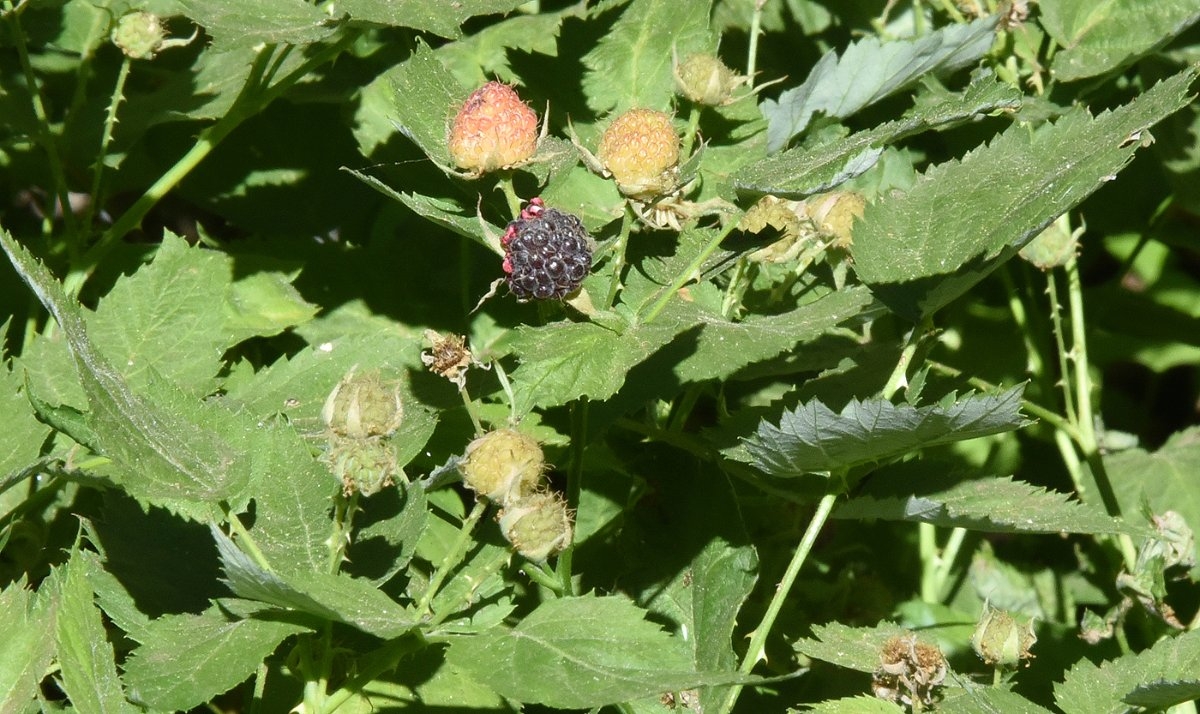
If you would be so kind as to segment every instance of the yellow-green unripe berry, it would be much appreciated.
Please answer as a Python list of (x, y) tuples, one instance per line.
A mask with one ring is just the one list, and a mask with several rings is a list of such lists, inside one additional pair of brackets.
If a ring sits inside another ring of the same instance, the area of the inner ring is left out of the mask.
[(499, 524), (503, 535), (521, 555), (532, 561), (543, 562), (551, 556), (560, 552), (571, 544), (573, 536), (572, 518), (566, 505), (558, 495), (543, 491), (505, 506), (500, 516)]
[(675, 187), (678, 173), (677, 166), (680, 155), (680, 141), (669, 115), (652, 109), (639, 108), (630, 110), (617, 117), (603, 134), (597, 155), (606, 170), (611, 173), (621, 193), (632, 198), (647, 199), (664, 195)]
[(485, 434), (469, 444), (459, 469), (467, 486), (494, 502), (504, 505), (519, 499), (537, 490), (545, 467), (544, 453), (537, 441), (513, 429), (501, 429)]
[(111, 40), (125, 55), (132, 59), (151, 59), (162, 48), (166, 35), (166, 31), (159, 17), (150, 13), (140, 11), (124, 15), (118, 21), (111, 35)]
[(390, 435), (398, 429), (403, 419), (402, 395), (399, 383), (386, 381), (375, 371), (357, 373), (352, 369), (334, 388), (328, 396), (322, 410), (322, 420), (334, 435), (351, 438), (364, 438)]

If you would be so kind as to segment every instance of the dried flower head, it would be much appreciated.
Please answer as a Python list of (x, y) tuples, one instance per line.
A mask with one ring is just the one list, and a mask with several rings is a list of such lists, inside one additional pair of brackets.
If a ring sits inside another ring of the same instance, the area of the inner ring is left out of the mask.
[(421, 360), (432, 372), (450, 381), (461, 389), (465, 386), (466, 374), (473, 361), (473, 355), (466, 346), (465, 338), (455, 335), (442, 335), (432, 330), (425, 330), (424, 337), (430, 345), (430, 349), (421, 353)]
[(880, 650), (880, 664), (875, 673), (872, 684), (873, 693), (878, 698), (908, 706), (918, 702), (922, 705), (932, 704), (936, 688), (944, 682), (948, 669), (945, 657), (935, 645), (920, 642), (913, 633), (891, 637)]

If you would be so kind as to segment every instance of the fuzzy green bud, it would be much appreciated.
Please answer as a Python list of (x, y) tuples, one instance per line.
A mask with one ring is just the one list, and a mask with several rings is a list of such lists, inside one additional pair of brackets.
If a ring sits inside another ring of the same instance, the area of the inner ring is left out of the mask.
[(111, 35), (112, 42), (127, 56), (132, 59), (151, 59), (162, 48), (166, 37), (166, 31), (160, 18), (154, 14), (139, 11), (124, 15), (118, 21)]
[(544, 454), (537, 441), (513, 429), (501, 429), (489, 433), (471, 442), (466, 449), (465, 457), (459, 468), (466, 485), (493, 502), (507, 504), (535, 491), (539, 485), (545, 466)]
[(351, 438), (364, 438), (390, 435), (398, 429), (403, 419), (402, 392), (398, 383), (386, 381), (375, 371), (358, 373), (352, 368), (328, 395), (322, 410), (322, 420), (334, 435)]
[(675, 78), (679, 93), (696, 103), (708, 106), (720, 106), (730, 103), (734, 90), (745, 82), (745, 78), (739, 76), (716, 57), (708, 54), (693, 54), (675, 67)]
[(573, 534), (572, 518), (564, 501), (554, 493), (541, 492), (507, 505), (500, 515), (499, 523), (503, 535), (521, 555), (534, 562), (543, 562), (551, 556), (560, 552), (572, 542)]
[(971, 638), (971, 645), (976, 654), (988, 664), (1003, 668), (1015, 668), (1021, 661), (1034, 657), (1029, 650), (1037, 640), (1032, 621), (1022, 624), (1017, 622), (1008, 612), (991, 608), (987, 606)]
[(331, 470), (343, 485), (343, 492), (348, 496), (356, 492), (369, 496), (395, 483), (395, 477), (400, 471), (393, 448), (387, 440), (378, 438), (354, 439), (335, 438), (325, 458)]

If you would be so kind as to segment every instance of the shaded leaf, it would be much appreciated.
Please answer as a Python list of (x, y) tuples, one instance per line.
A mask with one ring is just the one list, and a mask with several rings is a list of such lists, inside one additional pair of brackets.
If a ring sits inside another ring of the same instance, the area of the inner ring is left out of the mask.
[(807, 473), (841, 470), (857, 465), (893, 458), (914, 449), (989, 435), (1020, 428), (1029, 423), (1019, 413), (1022, 385), (996, 393), (974, 394), (919, 408), (905, 404), (894, 405), (884, 400), (852, 401), (838, 414), (816, 400), (784, 413), (778, 426), (763, 422), (756, 433), (746, 440), (746, 448), (758, 468), (774, 476), (799, 476)]
[(912, 634), (911, 630), (889, 622), (882, 622), (873, 627), (853, 627), (835, 622), (815, 626), (811, 637), (793, 643), (793, 649), (807, 656), (861, 672), (874, 673), (880, 666), (882, 647), (893, 638)]
[(995, 17), (987, 17), (967, 24), (944, 27), (916, 38), (883, 42), (872, 36), (850, 44), (839, 57), (832, 49), (815, 65), (803, 84), (782, 93), (777, 100), (763, 100), (762, 110), (768, 121), (768, 153), (778, 151), (807, 127), (813, 115), (819, 112), (829, 117), (846, 118), (861, 109), (911, 85), (924, 75), (932, 73), (946, 73), (973, 64), (989, 50), (994, 40)]
[(624, 598), (587, 596), (555, 599), (542, 604), (513, 629), (494, 630), (452, 641), (446, 660), (503, 695), (517, 700), (563, 708), (587, 708), (696, 687), (738, 681), (737, 674), (695, 674), (683, 643), (644, 619), (646, 613)]
[[(42, 444), (50, 433), (50, 428), (38, 420), (29, 406), (31, 399), (21, 392), (29, 387), (23, 383), (24, 375), (18, 374), (6, 365), (0, 365), (0, 435), (0, 485), (9, 477), (20, 478), (21, 472), (35, 463), (39, 456)], [(0, 335), (8, 332), (0, 325)]]
[(262, 44), (311, 44), (329, 35), (336, 29), (329, 15), (316, 6), (297, 0), (178, 0), (183, 13), (200, 25), (222, 46), (252, 46)]
[(943, 465), (921, 462), (901, 465), (877, 474), (856, 492), (856, 496), (838, 507), (832, 517), (856, 520), (894, 520), (927, 523), (945, 527), (959, 527), (982, 532), (1013, 533), (1114, 533), (1143, 534), (1145, 529), (1109, 516), (1104, 512), (1072, 500), (1067, 494), (1050, 491), (1008, 477), (967, 479)]
[(38, 697), (40, 684), (54, 656), (56, 621), (56, 604), (49, 595), (27, 589), (23, 580), (0, 590), (0, 630), (3, 634), (4, 645), (0, 648), (0, 712), (23, 712)]
[(932, 167), (907, 193), (889, 195), (868, 206), (860, 224), (856, 225), (852, 249), (857, 273), (890, 308), (911, 319), (927, 315), (952, 301), (1013, 255), (1059, 215), (1073, 207), (1113, 177), (1131, 160), (1147, 129), (1188, 103), (1187, 91), (1197, 72), (1191, 68), (1163, 81), (1128, 104), (1094, 118), (1082, 107), (1031, 133), (1027, 127), (1013, 126), (986, 146), (972, 151), (962, 159)]

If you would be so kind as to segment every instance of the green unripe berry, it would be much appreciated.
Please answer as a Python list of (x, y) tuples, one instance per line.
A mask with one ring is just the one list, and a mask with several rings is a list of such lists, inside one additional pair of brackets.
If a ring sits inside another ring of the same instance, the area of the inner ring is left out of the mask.
[(399, 383), (385, 381), (377, 371), (357, 373), (352, 369), (335, 387), (328, 396), (322, 410), (322, 420), (334, 435), (351, 438), (364, 438), (390, 435), (398, 429), (403, 419), (402, 395)]
[(150, 13), (140, 11), (124, 15), (118, 21), (111, 35), (111, 40), (125, 55), (132, 59), (151, 59), (162, 47), (167, 33), (159, 17)]
[(545, 467), (544, 453), (537, 441), (513, 429), (503, 429), (490, 432), (471, 442), (466, 449), (465, 457), (459, 468), (466, 485), (492, 501), (503, 505), (514, 501), (537, 490)]
[(555, 494), (543, 492), (537, 493), (506, 506), (501, 513), (499, 523), (503, 535), (521, 555), (532, 561), (543, 562), (571, 544), (573, 536), (572, 518), (565, 503)]

